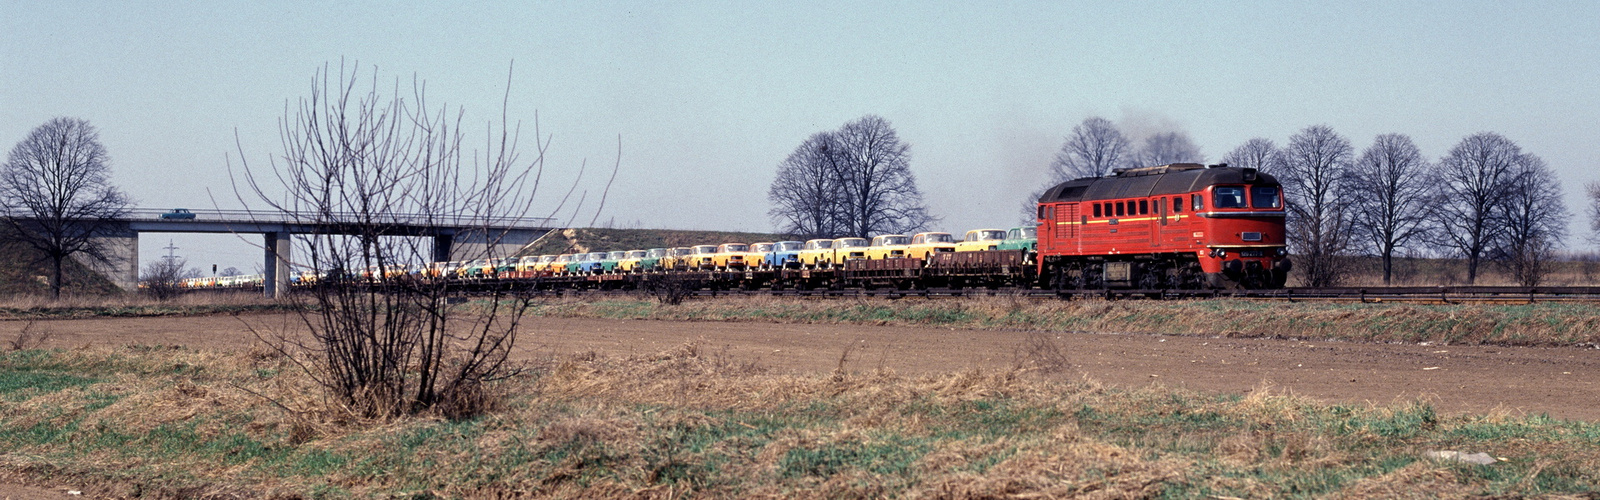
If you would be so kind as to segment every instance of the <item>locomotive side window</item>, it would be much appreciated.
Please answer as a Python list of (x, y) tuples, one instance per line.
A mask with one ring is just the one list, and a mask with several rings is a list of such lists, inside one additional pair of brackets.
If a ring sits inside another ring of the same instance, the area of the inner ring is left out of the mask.
[(1234, 186), (1222, 187), (1218, 186), (1213, 189), (1213, 206), (1216, 208), (1246, 208), (1245, 193), (1243, 187), (1234, 187)]
[(1181, 213), (1183, 204), (1182, 201), (1182, 196), (1178, 197), (1172, 197), (1172, 211), (1175, 213)]
[(1277, 187), (1267, 187), (1257, 186), (1251, 188), (1251, 202), (1253, 208), (1264, 208), (1271, 209), (1280, 207), (1279, 190)]
[(1125, 206), (1119, 202), (1114, 204), (1115, 206), (1115, 211), (1117, 216), (1121, 216), (1125, 215)]
[(1040, 205), (1037, 210), (1037, 214), (1036, 219), (1045, 219), (1045, 205)]
[(1149, 214), (1149, 204), (1148, 200), (1138, 200), (1139, 208), (1139, 212), (1141, 215), (1145, 215)]
[(1102, 208), (1100, 203), (1094, 203), (1093, 206), (1093, 216), (1098, 218), (1102, 216)]

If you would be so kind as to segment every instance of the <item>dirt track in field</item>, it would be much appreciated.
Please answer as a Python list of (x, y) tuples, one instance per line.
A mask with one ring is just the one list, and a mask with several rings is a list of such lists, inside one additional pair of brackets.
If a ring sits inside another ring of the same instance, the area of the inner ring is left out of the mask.
[[(1600, 349), (1370, 344), (1336, 342), (1090, 333), (1052, 334), (1072, 364), (1071, 372), (1116, 386), (1133, 387), (1154, 384), (1211, 392), (1244, 393), (1264, 387), (1332, 402), (1383, 404), (1425, 397), (1444, 413), (1486, 413), (1498, 409), (1550, 415), (1559, 418), (1600, 421)], [(908, 374), (969, 369), (1004, 369), (1014, 365), (1017, 351), (1030, 334), (1022, 332), (875, 326), (536, 318), (518, 345), (521, 358), (592, 351), (612, 355), (649, 354), (697, 340), (705, 353), (721, 353), (781, 371), (825, 373), (836, 369), (848, 347), (845, 369), (865, 371), (881, 367)], [(72, 348), (87, 345), (181, 345), (201, 349), (248, 349), (256, 340), (245, 325), (282, 325), (288, 318), (281, 315), (256, 315), (39, 321), (34, 328), (51, 333), (46, 347)], [(24, 323), (4, 320), (0, 325), (0, 341), (14, 340)]]

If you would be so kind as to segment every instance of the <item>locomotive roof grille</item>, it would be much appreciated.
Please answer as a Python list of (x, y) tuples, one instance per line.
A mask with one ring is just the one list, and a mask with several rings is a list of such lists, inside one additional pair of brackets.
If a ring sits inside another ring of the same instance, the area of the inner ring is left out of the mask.
[(1226, 184), (1248, 184), (1260, 186), (1279, 186), (1278, 182), (1271, 174), (1259, 173), (1256, 169), (1231, 167), (1224, 165), (1203, 166), (1198, 164), (1174, 164), (1119, 171), (1110, 177), (1081, 178), (1063, 183), (1046, 190), (1038, 201), (1046, 203), (1144, 197), (1194, 192), (1211, 185)]

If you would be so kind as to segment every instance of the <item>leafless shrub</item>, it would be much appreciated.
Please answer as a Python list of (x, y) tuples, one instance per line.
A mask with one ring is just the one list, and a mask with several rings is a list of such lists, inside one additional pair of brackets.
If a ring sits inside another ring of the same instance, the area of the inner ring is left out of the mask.
[(262, 173), (243, 163), (239, 199), (256, 198), (274, 215), (322, 231), (295, 235), (305, 255), (298, 263), (326, 273), (294, 301), (303, 335), (279, 331), (256, 330), (259, 338), (281, 350), (356, 415), (372, 419), (429, 411), (453, 418), (471, 416), (492, 406), (493, 394), (486, 385), (517, 373), (507, 360), (534, 296), (495, 288), (467, 303), (444, 280), (396, 279), (377, 287), (354, 271), (430, 262), (435, 245), (431, 238), (404, 238), (404, 227), (451, 226), (478, 233), (486, 243), (471, 252), (457, 249), (454, 259), (491, 258), (511, 221), (527, 214), (543, 170), (547, 143), (534, 123), (535, 149), (531, 158), (523, 158), (518, 148), (521, 125), (507, 121), (505, 110), (482, 151), (466, 152), (461, 122), (464, 111), (428, 108), (421, 81), (414, 81), (411, 101), (400, 96), (381, 93), (376, 70), (367, 89), (358, 88), (361, 76), (341, 63), (336, 76), (327, 65), (314, 77), (310, 95), (285, 112), (279, 128), (283, 149)]
[(159, 302), (165, 302), (173, 299), (181, 295), (183, 290), (181, 285), (184, 278), (195, 277), (198, 273), (193, 270), (186, 271), (187, 260), (181, 259), (163, 259), (146, 265), (141, 275), (140, 289), (142, 293)]
[(646, 292), (660, 303), (666, 305), (679, 305), (687, 298), (693, 295), (695, 289), (694, 282), (680, 273), (668, 273), (659, 275), (650, 276), (646, 284)]
[(48, 342), (53, 335), (52, 331), (37, 329), (35, 321), (27, 321), (19, 332), (17, 337), (7, 343), (7, 347), (12, 351), (18, 351), (32, 349), (39, 347)]
[(1019, 345), (1013, 351), (1015, 368), (1019, 370), (1031, 370), (1041, 374), (1052, 375), (1066, 372), (1074, 366), (1065, 351), (1060, 346), (1055, 335), (1048, 332), (1032, 331), (1027, 334)]

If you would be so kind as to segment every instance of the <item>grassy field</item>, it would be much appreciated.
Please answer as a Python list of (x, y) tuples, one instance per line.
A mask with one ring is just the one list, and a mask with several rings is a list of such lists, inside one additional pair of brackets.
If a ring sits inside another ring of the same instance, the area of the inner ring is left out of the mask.
[[(887, 372), (839, 372), (810, 376), (778, 375), (692, 344), (630, 359), (585, 355), (544, 360), (494, 387), (505, 399), (492, 413), (463, 422), (421, 417), (379, 422), (356, 419), (321, 400), (309, 379), (284, 358), (265, 352), (224, 353), (153, 347), (13, 351), (0, 355), (0, 480), (75, 487), (89, 494), (152, 498), (250, 497), (409, 498), (519, 496), (680, 498), (863, 497), (1314, 498), (1456, 498), (1480, 495), (1578, 495), (1600, 489), (1600, 425), (1521, 416), (1441, 417), (1425, 404), (1372, 407), (1320, 404), (1259, 389), (1246, 396), (1211, 396), (1158, 388), (1126, 391), (1054, 376), (1037, 360), (996, 372), (968, 371), (912, 378)], [(1489, 465), (1437, 462), (1421, 456), (1431, 450), (1483, 451), (1504, 459)]]
[(1068, 301), (1004, 297), (961, 299), (857, 299), (823, 300), (727, 297), (691, 300), (675, 307), (639, 298), (589, 302), (573, 300), (545, 303), (535, 313), (554, 316), (641, 319), (864, 324), (1051, 331), (1079, 331), (1344, 340), (1350, 341), (1533, 346), (1600, 346), (1600, 313), (1589, 303), (1542, 303), (1511, 305), (1427, 305), (1391, 303), (1265, 302), (1234, 300), (1142, 301)]

